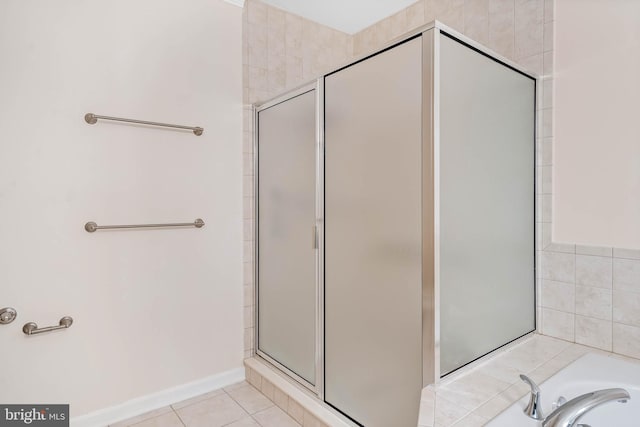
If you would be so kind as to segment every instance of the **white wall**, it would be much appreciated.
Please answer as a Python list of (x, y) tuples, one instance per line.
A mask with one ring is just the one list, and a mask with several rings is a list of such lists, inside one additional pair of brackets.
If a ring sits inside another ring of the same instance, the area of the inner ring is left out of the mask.
[[(218, 0), (58, 0), (2, 0), (0, 8), (0, 306), (14, 306), (20, 313), (15, 323), (0, 327), (0, 403), (70, 403), (73, 417), (154, 392), (240, 367), (242, 359), (242, 171), (241, 8)], [(207, 222), (203, 229), (147, 230), (86, 233), (82, 227), (89, 219), (104, 224), (192, 221), (199, 216)], [(90, 127), (82, 118), (88, 112), (205, 127), (204, 135), (102, 122)], [(55, 325), (64, 314), (76, 319), (70, 330), (27, 338), (21, 331), (23, 323), (34, 321), (41, 326)]]
[(555, 79), (555, 134), (553, 160), (553, 241), (640, 249), (640, 11), (640, 2), (633, 0), (557, 0)]

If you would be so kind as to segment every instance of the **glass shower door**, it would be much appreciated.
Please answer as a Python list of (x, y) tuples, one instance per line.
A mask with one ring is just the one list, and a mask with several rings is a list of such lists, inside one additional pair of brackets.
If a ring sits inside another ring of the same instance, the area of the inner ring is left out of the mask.
[(257, 117), (258, 157), (257, 173), (258, 177), (257, 241), (258, 353), (262, 356), (286, 369), (311, 386), (316, 383), (315, 361), (316, 355), (316, 203), (316, 90), (310, 90), (260, 110)]

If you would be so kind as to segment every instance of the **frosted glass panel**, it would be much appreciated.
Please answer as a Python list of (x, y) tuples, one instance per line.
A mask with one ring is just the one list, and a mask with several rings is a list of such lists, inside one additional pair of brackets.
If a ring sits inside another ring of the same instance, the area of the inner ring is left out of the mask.
[(315, 384), (315, 323), (316, 313), (315, 252), (313, 246), (312, 229), (315, 225), (315, 91), (311, 91), (259, 112), (258, 125), (259, 186), (258, 191), (258, 296), (259, 300), (258, 329), (259, 349), (266, 354), (312, 384)]
[(441, 337), (441, 373), (447, 373), (535, 329), (534, 318), (534, 150), (535, 84), (533, 80), (445, 36), (441, 36), (440, 105), (440, 283)]
[(325, 82), (325, 333), (326, 401), (367, 427), (416, 427), (422, 381), (421, 254), (421, 86), (422, 43), (418, 38), (326, 77)]

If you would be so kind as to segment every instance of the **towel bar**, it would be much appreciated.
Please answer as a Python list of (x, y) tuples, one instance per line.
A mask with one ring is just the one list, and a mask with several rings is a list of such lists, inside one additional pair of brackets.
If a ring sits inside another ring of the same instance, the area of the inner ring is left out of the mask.
[(188, 223), (175, 223), (153, 224), (145, 224), (123, 225), (99, 225), (92, 221), (86, 223), (84, 227), (86, 231), (92, 233), (97, 230), (104, 229), (123, 229), (146, 228), (154, 228), (177, 227), (189, 227), (202, 228), (205, 224), (202, 219), (198, 218), (194, 222)]
[(155, 122), (115, 117), (98, 115), (91, 113), (87, 113), (84, 117), (85, 121), (89, 124), (93, 124), (97, 123), (98, 119), (104, 120), (115, 121), (140, 124), (163, 127), (175, 128), (180, 129), (191, 130), (197, 137), (203, 134), (204, 129), (200, 127), (195, 127)]

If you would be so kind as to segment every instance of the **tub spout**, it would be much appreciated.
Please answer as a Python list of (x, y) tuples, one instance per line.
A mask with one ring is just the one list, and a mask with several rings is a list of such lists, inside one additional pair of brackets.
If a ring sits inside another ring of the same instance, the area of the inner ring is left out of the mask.
[(588, 412), (596, 407), (609, 402), (616, 401), (623, 403), (630, 399), (630, 395), (626, 390), (619, 388), (608, 389), (600, 390), (584, 394), (569, 401), (556, 409), (546, 417), (542, 423), (542, 427), (578, 427), (577, 421)]

